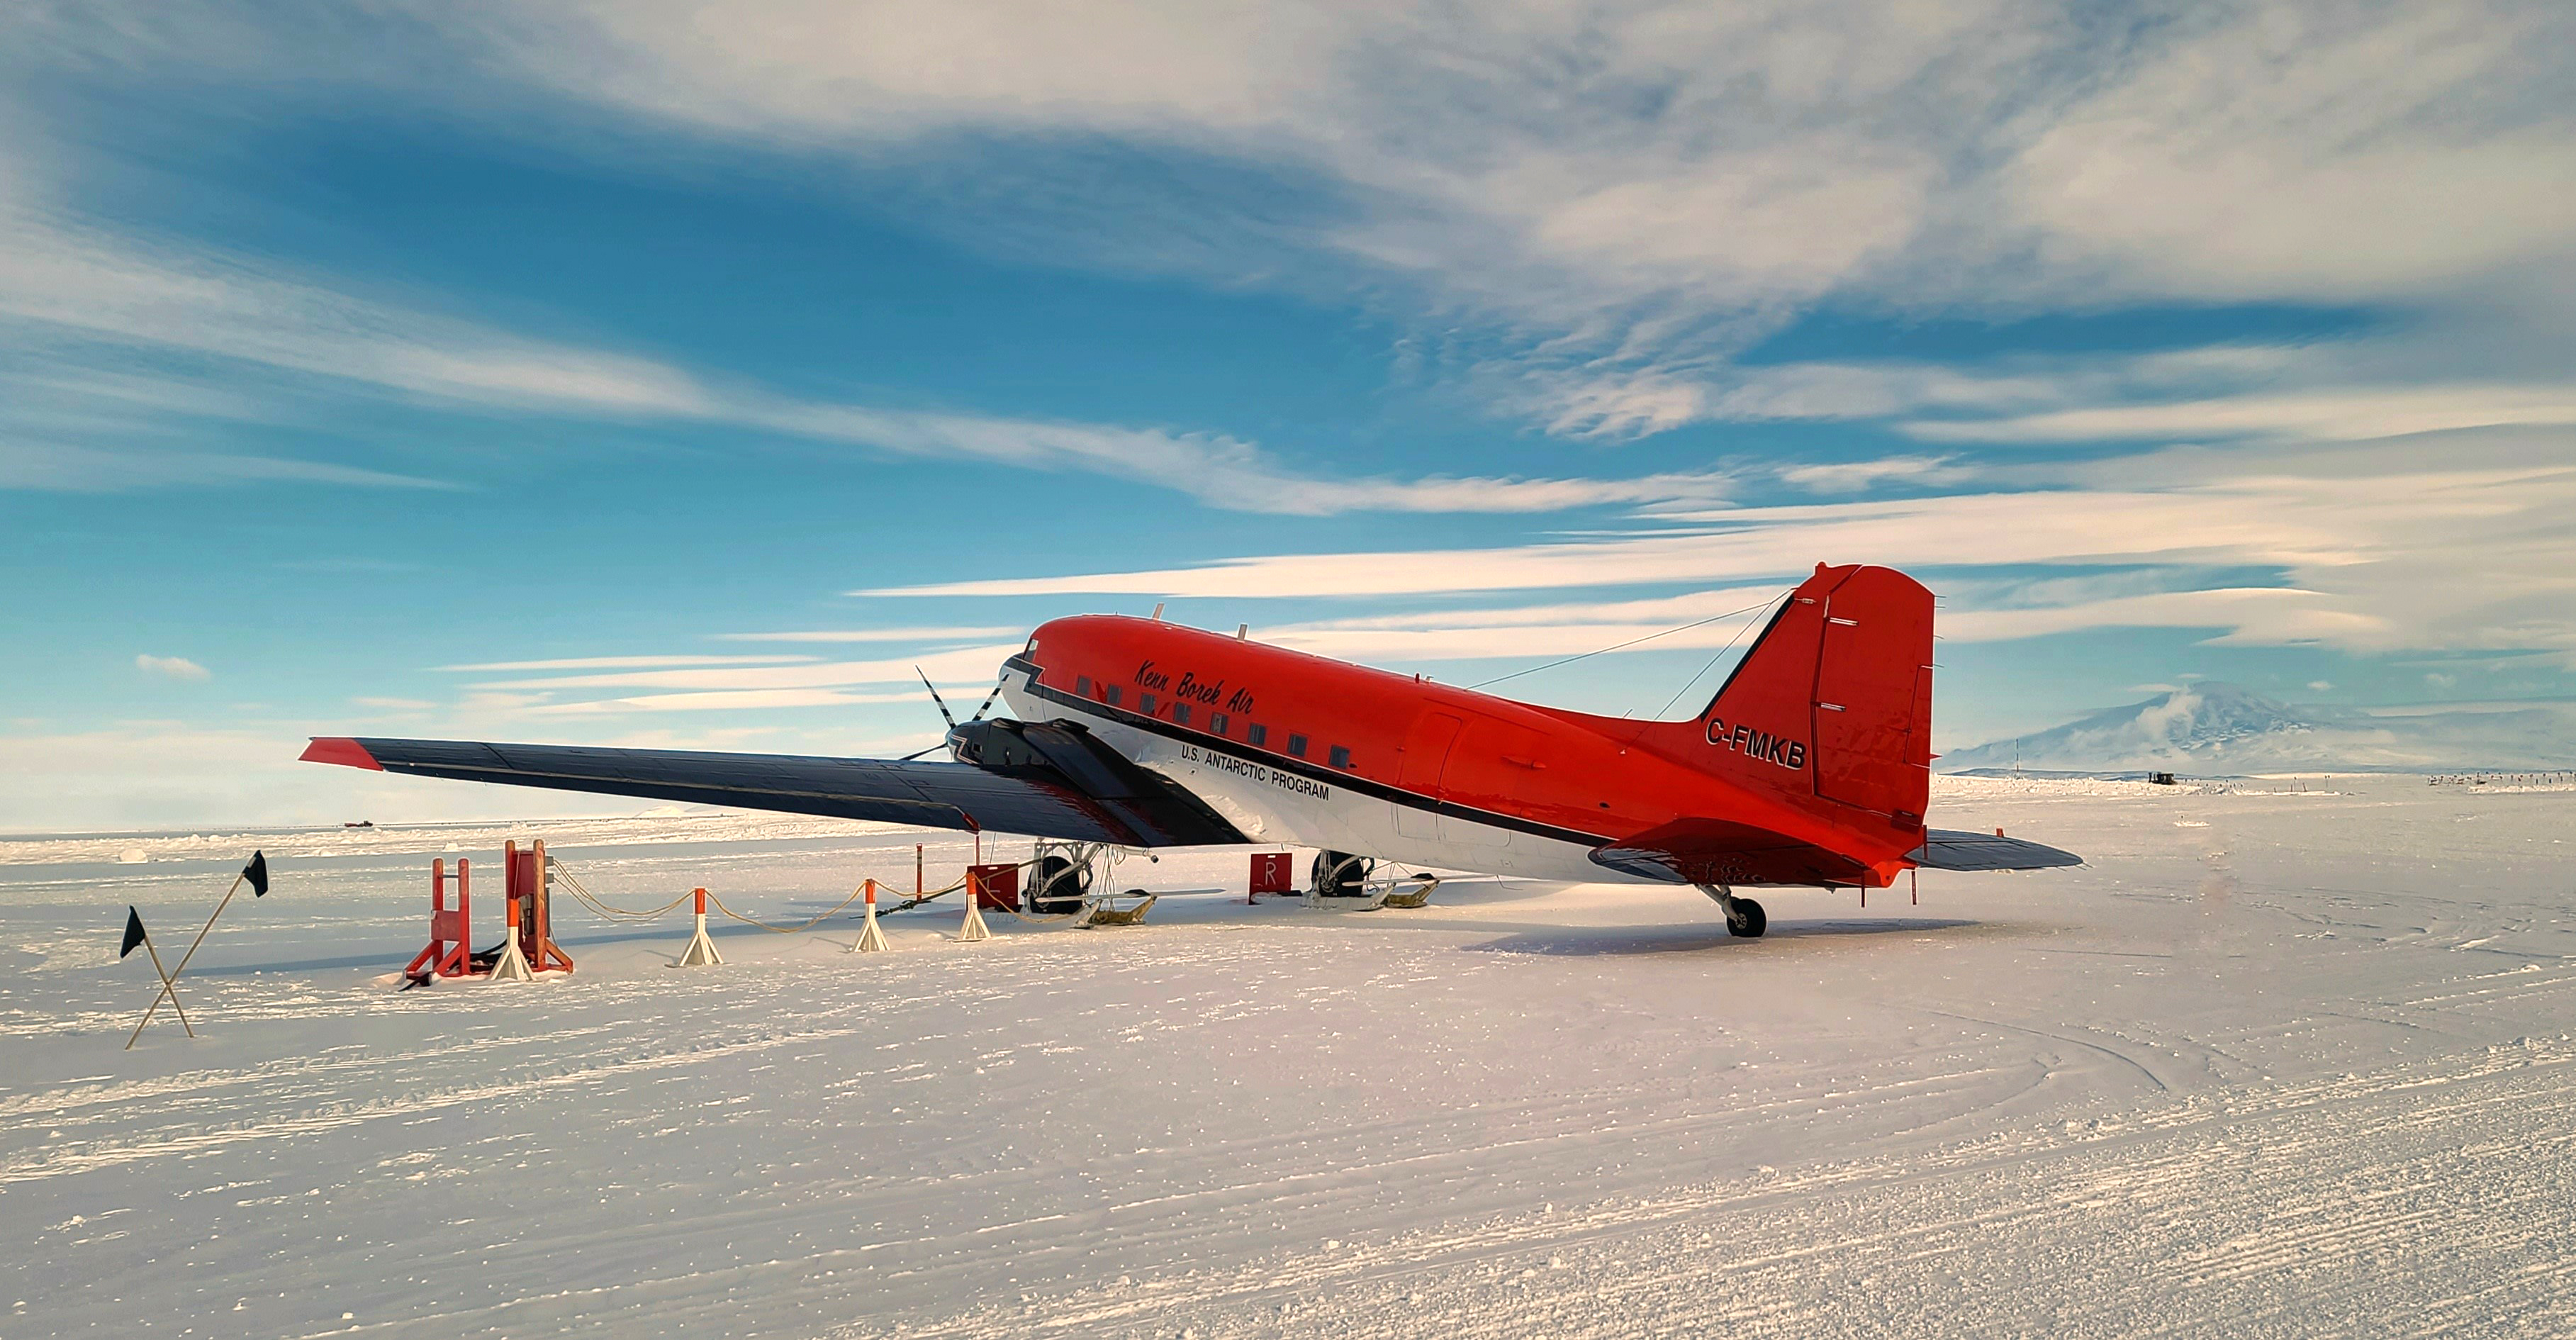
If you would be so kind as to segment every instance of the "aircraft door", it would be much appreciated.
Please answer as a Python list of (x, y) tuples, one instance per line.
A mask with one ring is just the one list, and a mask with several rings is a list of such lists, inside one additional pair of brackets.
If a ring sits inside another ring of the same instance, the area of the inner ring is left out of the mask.
[[(1539, 779), (1538, 758), (1546, 751), (1539, 733), (1519, 725), (1480, 715), (1467, 729), (1451, 753), (1451, 766), (1443, 772), (1443, 799), (1454, 805), (1482, 811), (1518, 812), (1521, 793)], [(1512, 845), (1511, 829), (1452, 815), (1443, 817), (1442, 838), (1455, 845), (1496, 848)]]
[[(1455, 739), (1464, 723), (1459, 716), (1432, 711), (1416, 720), (1402, 748), (1398, 769), (1397, 785), (1412, 796), (1436, 799), (1440, 794), (1441, 777)], [(1394, 824), (1399, 835), (1437, 841), (1443, 837), (1436, 814), (1418, 806), (1419, 801), (1399, 800), (1394, 805)]]

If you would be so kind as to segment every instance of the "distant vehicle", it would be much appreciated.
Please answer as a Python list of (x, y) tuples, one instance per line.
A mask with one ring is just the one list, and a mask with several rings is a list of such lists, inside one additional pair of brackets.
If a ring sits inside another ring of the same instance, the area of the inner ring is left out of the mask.
[[(1693, 884), (1719, 904), (1733, 935), (1761, 936), (1767, 914), (1737, 887), (1886, 888), (1907, 869), (2024, 870), (2080, 864), (2077, 855), (2005, 836), (1927, 829), (1933, 595), (1888, 567), (1821, 565), (1789, 595), (1705, 710), (1680, 721), (1643, 722), (1543, 707), (1150, 619), (1092, 614), (1038, 627), (972, 719), (950, 723), (944, 762), (381, 739), (315, 738), (302, 759), (399, 773), (1155, 848), (1290, 843), (1318, 848), (1311, 883), (1324, 895), (1356, 893), (1373, 858), (1441, 868), (1568, 880)], [(982, 717), (997, 696), (1012, 716)]]
[(344, 822), (343, 829), (371, 829), (376, 826), (371, 821), (361, 820), (363, 821)]

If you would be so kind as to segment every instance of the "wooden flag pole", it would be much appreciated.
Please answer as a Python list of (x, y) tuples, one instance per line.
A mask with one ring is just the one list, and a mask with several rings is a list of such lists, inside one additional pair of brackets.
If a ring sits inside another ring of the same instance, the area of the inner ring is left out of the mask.
[[(250, 872), (245, 868), (236, 878), (224, 897), (181, 959), (177, 969), (165, 976), (163, 993), (157, 996), (136, 1030), (138, 1036), (143, 1026), (148, 1025), (162, 999), (167, 997), (176, 1008), (175, 985), (176, 976), (183, 973), (194, 953)], [(157, 951), (154, 957), (158, 966)]]
[[(174, 981), (163, 967), (147, 931), (143, 937), (143, 942), (163, 983), (164, 991), (168, 996), (189, 1037), (196, 1037), (182, 1007), (176, 997)], [(130, 1050), (135, 1043), (145, 1023), (149, 1021), (152, 1013), (148, 1010), (144, 1020), (138, 1023), (124, 1048)], [(159, 1003), (157, 995), (153, 1006)]]

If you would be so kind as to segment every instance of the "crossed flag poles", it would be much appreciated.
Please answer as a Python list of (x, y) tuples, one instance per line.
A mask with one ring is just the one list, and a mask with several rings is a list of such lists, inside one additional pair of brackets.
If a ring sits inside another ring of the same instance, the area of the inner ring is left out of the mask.
[(124, 959), (139, 944), (146, 948), (162, 984), (161, 989), (125, 1044), (125, 1049), (132, 1049), (144, 1026), (148, 1025), (164, 998), (169, 1001), (190, 1038), (196, 1036), (175, 994), (175, 982), (214, 923), (245, 882), (253, 888), (255, 898), (264, 896), (270, 885), (263, 851), (256, 852), (238, 875), (174, 970), (165, 970), (136, 909), (130, 905), (119, 957)]

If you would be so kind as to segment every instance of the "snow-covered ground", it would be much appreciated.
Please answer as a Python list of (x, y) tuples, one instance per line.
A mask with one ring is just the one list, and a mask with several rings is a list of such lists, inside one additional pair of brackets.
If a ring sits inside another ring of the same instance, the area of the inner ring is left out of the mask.
[[(2006, 831), (2084, 852), (2088, 868), (2030, 876), (1926, 875), (1921, 898), (1770, 892), (1771, 936), (1731, 942), (1698, 894), (1636, 887), (1453, 883), (1426, 910), (1336, 914), (1241, 902), (1241, 854), (1129, 862), (1121, 884), (1239, 891), (1166, 899), (1143, 927), (1086, 931), (996, 917), (992, 942), (952, 944), (953, 909), (891, 917), (893, 954), (849, 956), (850, 920), (794, 937), (723, 925), (724, 968), (674, 970), (684, 919), (636, 932), (559, 904), (571, 979), (394, 992), (384, 980), (425, 938), (426, 864), (452, 841), (478, 865), (488, 928), (503, 835), (537, 833), (600, 895), (644, 906), (703, 883), (755, 916), (801, 921), (871, 874), (908, 889), (919, 839), (935, 884), (955, 876), (966, 842), (811, 821), (687, 817), (469, 829), (0, 842), (0, 1336), (814, 1335), (2563, 1334), (2576, 1329), (2576, 794), (2486, 794), (2393, 776), (2205, 785), (1942, 779), (1934, 823)], [(174, 955), (252, 844), (273, 857), (275, 892), (235, 903), (182, 986), (201, 1041), (156, 1023), (134, 1052), (118, 1050), (152, 980), (144, 957), (113, 958), (129, 901)]]

